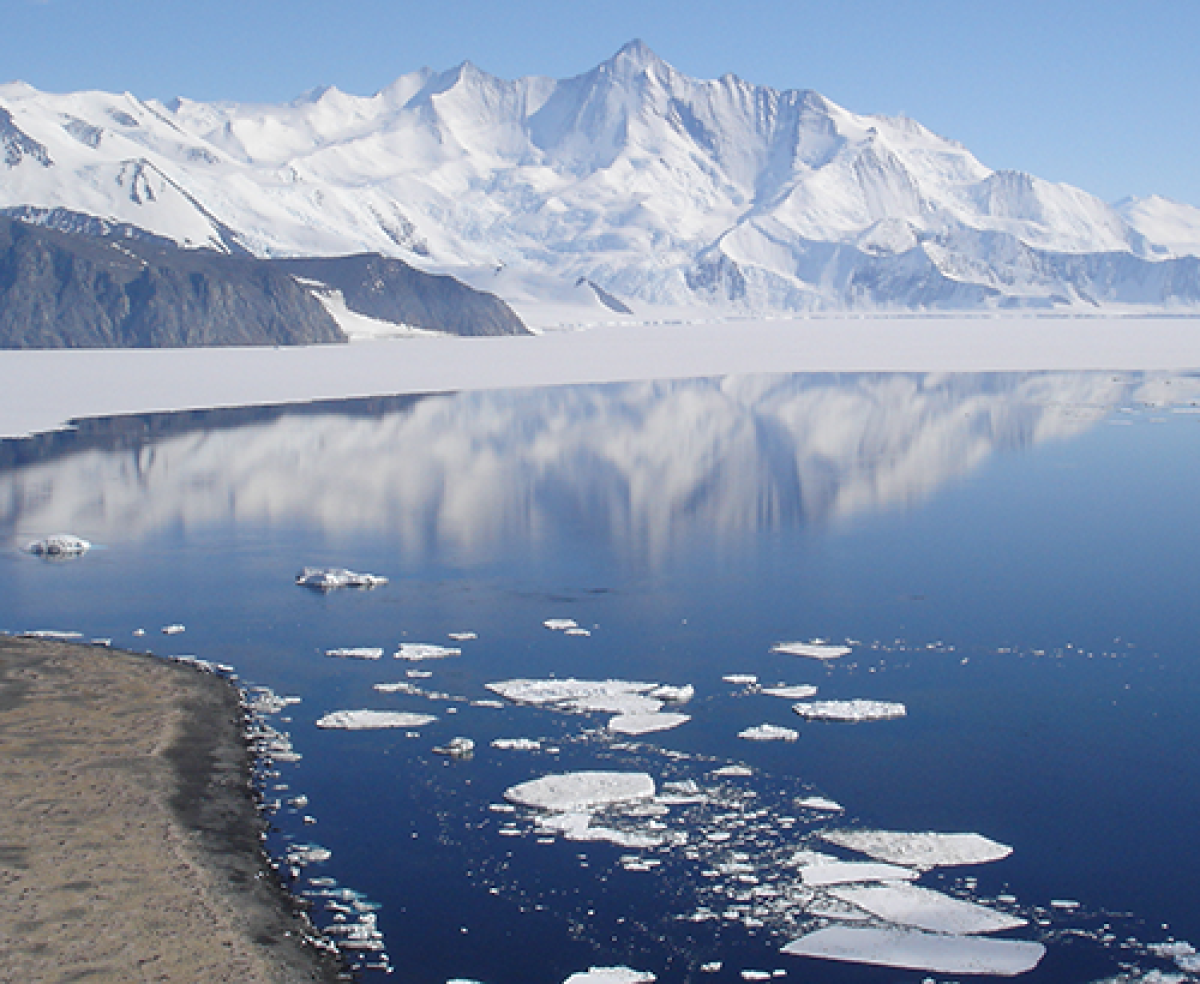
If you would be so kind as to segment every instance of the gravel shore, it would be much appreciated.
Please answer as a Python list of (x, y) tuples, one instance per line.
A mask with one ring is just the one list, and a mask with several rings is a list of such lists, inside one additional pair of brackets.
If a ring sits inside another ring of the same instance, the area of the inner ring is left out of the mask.
[(340, 980), (337, 963), (303, 942), (309, 926), (272, 879), (260, 846), (264, 823), (254, 805), (238, 692), (223, 679), (153, 657), (55, 641), (0, 636), (0, 895), (6, 915), (0, 922), (0, 982), (236, 982), (330, 982)]

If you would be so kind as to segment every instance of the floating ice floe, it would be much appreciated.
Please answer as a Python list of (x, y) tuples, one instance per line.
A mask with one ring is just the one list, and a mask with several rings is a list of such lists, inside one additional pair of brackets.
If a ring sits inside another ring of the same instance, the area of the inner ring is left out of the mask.
[(814, 696), (818, 691), (818, 687), (811, 685), (800, 685), (788, 686), (781, 685), (772, 687), (764, 687), (761, 692), (766, 695), (788, 699), (799, 700)]
[(388, 579), (382, 576), (365, 573), (360, 573), (340, 568), (323, 568), (305, 567), (296, 578), (296, 584), (317, 590), (326, 591), (345, 587), (372, 588), (388, 584)]
[(658, 834), (621, 830), (606, 826), (593, 826), (591, 813), (583, 812), (556, 813), (538, 819), (537, 826), (541, 832), (554, 833), (574, 842), (607, 842), (626, 849), (647, 849), (659, 847), (664, 843), (664, 838)]
[(515, 785), (505, 791), (505, 799), (516, 804), (557, 813), (584, 813), (593, 808), (654, 798), (656, 789), (653, 778), (649, 774), (638, 772), (581, 771), (572, 773), (554, 774)]
[(51, 630), (31, 630), (20, 633), (21, 637), (35, 639), (43, 639), (53, 641), (75, 641), (83, 638), (83, 633), (75, 631)]
[(809, 720), (815, 720), (857, 723), (871, 721), (895, 719), (906, 716), (906, 706), (901, 703), (862, 699), (802, 702), (793, 705), (793, 712)]
[(448, 633), (448, 638), (455, 641), (467, 641), (479, 639), (477, 633), (472, 631), (462, 631), (460, 632), (452, 632)]
[(829, 843), (865, 854), (878, 860), (920, 868), (987, 863), (1005, 858), (1012, 853), (1012, 848), (976, 833), (898, 832), (875, 830), (833, 830), (821, 832), (820, 836)]
[(633, 714), (621, 714), (610, 719), (607, 726), (609, 731), (622, 734), (639, 735), (672, 729), (691, 720), (690, 715), (678, 713), (635, 713)]
[(834, 926), (821, 929), (788, 943), (781, 951), (786, 954), (881, 966), (950, 974), (1013, 976), (1032, 970), (1044, 956), (1045, 947), (1036, 942), (936, 934), (896, 928)]
[(72, 534), (54, 534), (38, 540), (33, 541), (26, 545), (25, 550), (30, 553), (39, 556), (58, 558), (80, 557), (92, 548), (92, 544), (88, 541)]
[(496, 738), (491, 741), (491, 746), (498, 749), (505, 750), (518, 750), (533, 751), (542, 749), (542, 742), (534, 739), (518, 738)]
[(739, 738), (756, 741), (796, 741), (799, 737), (799, 731), (767, 723), (746, 728), (738, 733)]
[(910, 881), (919, 877), (919, 872), (911, 869), (879, 862), (846, 862), (833, 860), (820, 862), (800, 868), (801, 881), (807, 886), (818, 887), (884, 881)]
[(814, 640), (810, 642), (778, 642), (771, 647), (770, 652), (804, 657), (822, 660), (833, 660), (849, 654), (853, 651), (850, 646), (830, 644), (822, 640)]
[(325, 655), (329, 657), (374, 660), (380, 659), (385, 651), (380, 647), (344, 647), (326, 650)]
[(461, 648), (443, 646), (430, 643), (401, 643), (394, 654), (394, 658), (410, 661), (421, 661), (460, 656), (462, 652)]
[(648, 696), (655, 699), (675, 703), (682, 703), (690, 701), (695, 695), (694, 685), (688, 684), (677, 686), (666, 684), (661, 684), (650, 691)]
[(744, 765), (731, 764), (712, 770), (711, 775), (718, 777), (748, 777), (754, 775), (754, 769)]
[(822, 812), (844, 812), (844, 807), (835, 801), (822, 796), (811, 796), (795, 800), (795, 804), (800, 807)]
[(475, 743), (472, 739), (464, 737), (454, 737), (446, 745), (433, 747), (433, 751), (438, 754), (454, 758), (470, 758), (474, 753)]
[(413, 728), (422, 726), (437, 719), (434, 715), (415, 713), (372, 710), (345, 710), (328, 713), (316, 722), (317, 727), (329, 729), (362, 730), (392, 728)]
[(723, 681), (735, 685), (740, 685), (751, 686), (757, 684), (758, 680), (757, 676), (749, 674), (728, 674), (721, 677)]
[(183, 633), (187, 629), (184, 625), (177, 623), (162, 626), (161, 632), (167, 635), (171, 635)]
[(938, 933), (967, 935), (998, 932), (1026, 925), (1025, 919), (946, 895), (930, 889), (910, 884), (893, 883), (868, 885), (846, 885), (829, 888), (829, 895), (856, 906), (887, 922)]
[(564, 631), (579, 628), (578, 624), (574, 619), (566, 618), (551, 618), (543, 621), (544, 627), (553, 631)]
[(624, 966), (618, 967), (593, 967), (586, 971), (574, 973), (563, 984), (651, 984), (658, 979), (653, 973), (637, 971)]

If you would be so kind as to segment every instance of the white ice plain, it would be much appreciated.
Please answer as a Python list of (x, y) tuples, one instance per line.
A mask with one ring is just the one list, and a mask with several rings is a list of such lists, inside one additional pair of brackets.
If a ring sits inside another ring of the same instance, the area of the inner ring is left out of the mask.
[(985, 863), (1002, 859), (1012, 854), (1012, 848), (976, 833), (902, 832), (875, 830), (844, 830), (823, 831), (820, 836), (829, 843), (865, 854), (877, 860), (924, 869), (943, 866), (952, 866)]
[(861, 699), (802, 702), (793, 705), (793, 711), (802, 717), (812, 720), (857, 723), (900, 718), (906, 716), (906, 707), (903, 703)]
[(369, 710), (344, 710), (328, 713), (316, 722), (317, 727), (326, 729), (361, 730), (396, 728), (413, 728), (422, 726), (436, 720), (436, 716), (418, 713)]
[(899, 928), (835, 926), (817, 930), (787, 944), (782, 950), (785, 954), (949, 974), (1016, 976), (1037, 967), (1045, 952), (1045, 946), (1035, 942), (937, 934)]

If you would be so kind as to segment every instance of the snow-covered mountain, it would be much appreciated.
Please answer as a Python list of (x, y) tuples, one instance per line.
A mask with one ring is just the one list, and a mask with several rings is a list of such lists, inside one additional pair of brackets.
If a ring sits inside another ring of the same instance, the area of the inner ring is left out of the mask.
[(47, 95), (19, 82), (0, 86), (0, 209), (60, 227), (127, 224), (183, 243), (270, 256), (332, 255), (374, 250), (456, 275), (504, 297), (528, 317), (532, 301), (562, 300), (620, 317), (623, 306), (645, 319), (656, 311), (705, 308), (723, 314), (850, 308), (935, 309), (1117, 305), (1190, 308), (1200, 306), (1200, 210), (1154, 198), (1111, 206), (1078, 189), (1012, 171), (991, 171), (963, 147), (906, 118), (855, 115), (811, 91), (778, 91), (738, 79), (696, 80), (681, 74), (636, 41), (596, 68), (575, 78), (501, 80), (467, 63), (450, 71), (409, 73), (370, 98), (323, 88), (284, 105), (152, 101), (99, 92)]

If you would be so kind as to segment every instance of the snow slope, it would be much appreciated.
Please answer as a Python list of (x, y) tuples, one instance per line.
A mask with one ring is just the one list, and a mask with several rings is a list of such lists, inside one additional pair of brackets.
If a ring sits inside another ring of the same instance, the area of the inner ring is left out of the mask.
[(322, 88), (284, 105), (143, 101), (130, 94), (91, 92), (51, 95), (17, 82), (0, 88), (0, 206), (43, 221), (69, 225), (78, 213), (145, 229), (183, 243), (275, 256), (328, 255), (374, 250), (464, 277), (476, 287), (496, 291), (527, 318), (546, 297), (557, 304), (549, 318), (644, 319), (700, 309), (723, 313), (849, 309), (1200, 305), (1199, 210), (1155, 198), (1113, 208), (1083, 191), (1012, 171), (991, 171), (963, 147), (908, 119), (853, 114), (812, 91), (779, 91), (728, 75), (716, 80), (689, 79), (636, 40), (590, 72), (564, 81), (538, 77), (502, 81), (467, 63), (446, 72), (411, 72), (369, 98)]

